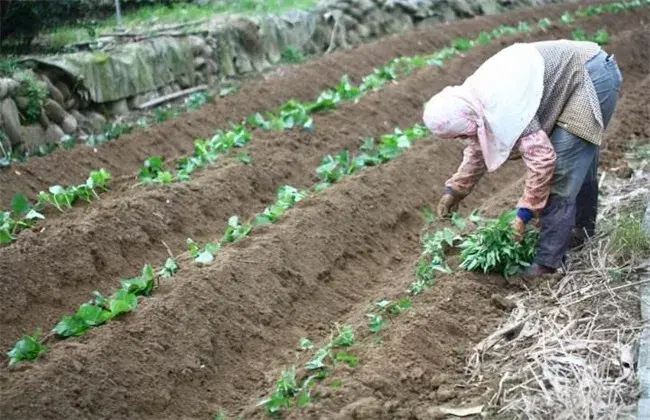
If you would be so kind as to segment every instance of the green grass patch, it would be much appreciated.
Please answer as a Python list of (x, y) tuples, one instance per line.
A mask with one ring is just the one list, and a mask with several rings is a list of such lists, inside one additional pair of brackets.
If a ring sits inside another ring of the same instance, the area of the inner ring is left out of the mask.
[(624, 214), (617, 220), (613, 221), (606, 225), (606, 229), (610, 231), (610, 251), (614, 254), (615, 258), (621, 261), (638, 261), (646, 256), (650, 250), (650, 237), (643, 228), (642, 222), (642, 218), (633, 214)]
[[(123, 14), (122, 23), (124, 27), (132, 29), (149, 27), (154, 24), (175, 24), (208, 18), (220, 14), (239, 14), (243, 15), (276, 14), (293, 9), (308, 9), (316, 4), (317, 0), (225, 0), (217, 1), (213, 0), (204, 4), (173, 4), (169, 6), (162, 5), (154, 6), (146, 6), (134, 11)], [(88, 23), (59, 27), (43, 33), (43, 39), (54, 48), (59, 48), (72, 43), (90, 40), (104, 33), (113, 31), (117, 26), (117, 19), (113, 17), (96, 23)]]

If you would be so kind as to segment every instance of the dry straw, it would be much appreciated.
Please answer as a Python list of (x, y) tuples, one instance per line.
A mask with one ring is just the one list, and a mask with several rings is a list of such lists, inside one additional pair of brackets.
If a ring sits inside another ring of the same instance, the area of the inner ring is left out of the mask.
[[(622, 260), (611, 245), (612, 230), (604, 229), (580, 249), (570, 254), (563, 275), (544, 280), (543, 284), (507, 297), (516, 307), (502, 327), (477, 345), (468, 362), (471, 383), (489, 387), (490, 391), (484, 414), (490, 419), (552, 419), (556, 420), (617, 419), (635, 418), (639, 389), (635, 371), (635, 359), (641, 326), (639, 286), (648, 280), (641, 280), (639, 275), (646, 267), (636, 259)], [(648, 193), (648, 180), (641, 177), (625, 183), (614, 180), (603, 188), (605, 197), (600, 204), (600, 225), (615, 229), (620, 216), (638, 203), (646, 204)]]

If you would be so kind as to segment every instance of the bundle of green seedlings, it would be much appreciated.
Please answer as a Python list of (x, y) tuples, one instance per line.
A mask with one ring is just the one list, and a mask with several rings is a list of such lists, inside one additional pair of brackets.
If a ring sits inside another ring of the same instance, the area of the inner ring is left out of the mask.
[(102, 169), (97, 171), (91, 171), (85, 183), (77, 186), (64, 187), (59, 185), (49, 187), (48, 192), (43, 191), (39, 193), (37, 202), (32, 204), (23, 194), (15, 194), (11, 203), (11, 211), (0, 212), (0, 244), (7, 244), (16, 240), (16, 234), (25, 229), (33, 228), (39, 220), (45, 219), (42, 210), (49, 206), (53, 207), (62, 212), (67, 208), (71, 208), (76, 201), (83, 200), (89, 202), (94, 199), (99, 199), (98, 191), (108, 191), (108, 182), (111, 178), (110, 173)]
[(515, 239), (516, 233), (510, 225), (516, 216), (516, 211), (508, 211), (500, 214), (498, 218), (489, 220), (482, 220), (478, 228), (465, 239), (459, 246), (462, 250), (461, 255), (462, 261), (460, 268), (470, 271), (476, 271), (486, 273), (498, 273), (506, 277), (517, 274), (523, 267), (529, 266), (534, 257), (539, 234), (538, 230), (528, 226), (520, 242)]
[(528, 225), (521, 240), (516, 239), (517, 235), (511, 225), (516, 216), (515, 210), (503, 212), (495, 219), (485, 219), (477, 215), (476, 209), (468, 218), (475, 227), (473, 231), (465, 233), (468, 227), (468, 222), (460, 217), (457, 213), (453, 215), (451, 221), (458, 230), (447, 227), (432, 234), (427, 232), (422, 239), (423, 251), (417, 265), (416, 274), (416, 280), (411, 286), (410, 290), (412, 294), (417, 295), (434, 282), (436, 272), (448, 273), (453, 270), (445, 263), (445, 249), (456, 248), (460, 249), (461, 264), (459, 268), (469, 271), (500, 274), (507, 278), (518, 273), (521, 269), (529, 265), (533, 259), (539, 234), (538, 230)]
[[(138, 303), (138, 298), (142, 296), (149, 296), (154, 288), (156, 278), (168, 278), (174, 276), (179, 269), (178, 261), (170, 257), (166, 261), (162, 268), (156, 273), (151, 265), (144, 265), (141, 276), (122, 280), (121, 285), (110, 297), (105, 298), (97, 290), (93, 294), (93, 299), (89, 302), (82, 304), (75, 314), (66, 316), (52, 329), (52, 333), (62, 339), (84, 335), (88, 329), (100, 326), (121, 315), (136, 310)], [(47, 347), (41, 342), (41, 331), (37, 330), (34, 335), (24, 335), (7, 354), (10, 367), (22, 361), (34, 360), (47, 351)]]

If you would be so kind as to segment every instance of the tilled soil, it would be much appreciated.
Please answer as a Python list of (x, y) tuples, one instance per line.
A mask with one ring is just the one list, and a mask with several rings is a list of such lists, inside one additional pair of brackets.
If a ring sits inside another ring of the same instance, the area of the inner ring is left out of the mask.
[[(201, 267), (185, 262), (178, 274), (141, 302), (136, 312), (89, 332), (86, 336), (54, 343), (43, 359), (11, 369), (0, 368), (0, 417), (9, 419), (110, 418), (210, 418), (220, 409), (255, 417), (263, 415), (249, 408), (270, 391), (281, 369), (297, 360), (296, 344), (301, 337), (326, 337), (334, 322), (361, 319), (368, 304), (403, 291), (413, 278), (413, 264), (418, 254), (423, 205), (434, 206), (443, 184), (461, 160), (462, 144), (428, 139), (394, 161), (349, 178), (289, 211), (281, 220), (224, 249), (212, 265)], [(231, 213), (247, 217), (264, 209), (282, 183), (304, 188), (315, 181), (313, 173), (322, 155), (360, 146), (364, 137), (420, 122), (422, 102), (448, 84), (459, 83), (489, 56), (511, 42), (571, 36), (569, 27), (550, 27), (547, 33), (520, 35), (470, 52), (441, 69), (424, 69), (358, 102), (315, 117), (315, 132), (255, 133), (248, 150), (254, 164), (247, 166), (228, 161), (202, 171), (190, 182), (154, 188), (132, 187), (126, 182), (96, 202), (47, 221), (44, 232), (22, 234), (16, 243), (0, 250), (1, 289), (0, 342), (5, 348), (39, 325), (49, 329), (62, 315), (74, 311), (95, 289), (106, 292), (116, 287), (120, 278), (135, 276), (144, 263), (160, 264), (166, 256), (166, 245), (179, 252), (187, 236), (202, 242), (217, 237)], [(293, 418), (426, 418), (428, 404), (455, 400), (452, 384), (460, 376), (467, 352), (502, 316), (489, 297), (506, 286), (500, 281), (473, 275), (455, 275), (444, 278), (416, 304), (416, 308), (384, 338), (383, 347), (360, 347), (361, 366), (343, 376), (344, 386), (333, 394), (321, 391), (322, 400)], [(555, 7), (450, 24), (398, 37), (336, 55), (341, 61), (334, 70), (333, 56), (296, 68), (286, 75), (245, 89), (231, 99), (229, 111), (218, 112), (221, 102), (181, 119), (126, 137), (92, 152), (82, 148), (31, 161), (9, 171), (0, 185), (36, 190), (55, 182), (79, 182), (102, 158), (103, 166), (122, 175), (134, 172), (148, 154), (164, 153), (172, 159), (190, 150), (193, 136), (206, 135), (218, 125), (294, 97), (309, 99), (347, 73), (356, 78), (394, 56), (429, 52), (453, 38), (526, 18), (559, 15), (569, 7)], [(615, 53), (624, 74), (623, 94), (613, 124), (617, 137), (608, 137), (610, 145), (621, 148), (628, 136), (647, 127), (638, 111), (649, 72), (647, 27), (637, 30), (650, 13), (643, 8), (631, 14), (605, 15), (580, 24), (589, 34), (604, 26), (613, 38), (607, 50)], [(466, 209), (484, 205), (496, 212), (511, 205), (508, 187), (516, 188), (523, 173), (522, 162), (511, 162), (484, 179), (462, 207)]]

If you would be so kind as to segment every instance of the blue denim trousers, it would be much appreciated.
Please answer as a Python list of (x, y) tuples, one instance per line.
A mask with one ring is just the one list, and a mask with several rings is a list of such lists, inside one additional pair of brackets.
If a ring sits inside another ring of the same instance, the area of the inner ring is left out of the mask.
[[(581, 229), (589, 236), (594, 235), (598, 200), (598, 179), (597, 172), (599, 156), (599, 147), (565, 130), (559, 126), (555, 126), (550, 139), (556, 154), (556, 168), (548, 201), (540, 216), (541, 225), (540, 236), (535, 262), (546, 267), (557, 268), (561, 266), (570, 243), (573, 228)], [(615, 109), (622, 79), (622, 75), (614, 57), (602, 51), (587, 62), (585, 66), (594, 85), (600, 104), (604, 126), (606, 128)]]

